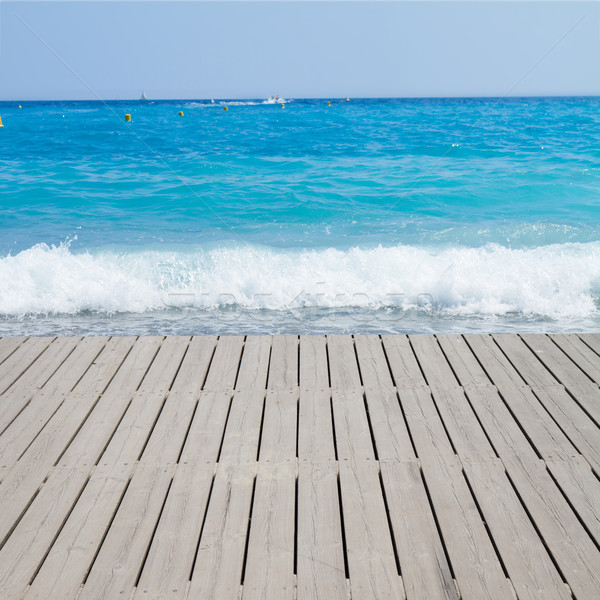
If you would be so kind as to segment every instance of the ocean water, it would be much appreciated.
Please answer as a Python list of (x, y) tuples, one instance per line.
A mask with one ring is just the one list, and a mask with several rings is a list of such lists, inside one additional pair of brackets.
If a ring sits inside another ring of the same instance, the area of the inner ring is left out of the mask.
[(600, 331), (600, 98), (519, 98), (515, 99), (356, 99), (290, 100), (282, 106), (261, 101), (40, 102), (0, 103), (0, 299), (0, 335), (67, 334), (150, 334), (379, 332)]

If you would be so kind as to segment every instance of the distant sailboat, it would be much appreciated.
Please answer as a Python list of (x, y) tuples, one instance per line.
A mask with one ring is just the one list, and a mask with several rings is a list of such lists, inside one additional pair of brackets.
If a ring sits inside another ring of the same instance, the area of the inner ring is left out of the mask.
[(141, 98), (139, 99), (143, 101), (148, 100), (148, 99), (146, 95), (145, 91), (142, 91)]

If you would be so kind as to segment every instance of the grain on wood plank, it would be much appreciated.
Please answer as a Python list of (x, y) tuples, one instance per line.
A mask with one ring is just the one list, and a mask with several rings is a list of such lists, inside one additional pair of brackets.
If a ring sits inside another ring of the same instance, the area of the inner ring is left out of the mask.
[(188, 593), (188, 599), (201, 598), (238, 599), (240, 591), (246, 541), (256, 469), (256, 463), (247, 463), (233, 467), (220, 464), (216, 473)]
[[(565, 459), (576, 454), (576, 450), (572, 444), (528, 387), (521, 384), (519, 375), (490, 337), (480, 336), (471, 340), (472, 346), (483, 366), (479, 365), (474, 355), (469, 356), (463, 350), (466, 342), (457, 336), (448, 336), (440, 341), (447, 358), (459, 376), (461, 383), (467, 389), (471, 389), (475, 384), (473, 377), (477, 377), (477, 368), (482, 374), (484, 368), (500, 392), (505, 403), (509, 408), (512, 414), (542, 457), (560, 457)], [(460, 372), (459, 361), (461, 366), (468, 363), (469, 367), (468, 373)]]
[[(438, 335), (437, 338), (439, 344), (451, 365), (454, 372), (461, 386), (466, 388), (474, 386), (479, 387), (491, 386), (493, 383), (487, 372), (483, 370), (478, 361), (481, 358), (479, 354), (475, 355), (462, 335)], [(517, 374), (518, 380), (514, 381), (515, 385), (525, 386), (525, 383)], [(453, 355), (450, 361), (449, 351)], [(487, 338), (487, 336), (477, 336), (480, 337)], [(493, 345), (493, 340), (490, 339)]]
[(461, 466), (454, 454), (428, 390), (416, 388), (400, 390), (400, 398), (423, 471), (425, 480), (454, 571), (462, 598), (509, 598), (511, 593), (499, 561), (462, 473)]
[(333, 600), (347, 600), (346, 577), (345, 573), (336, 462), (332, 461), (301, 460), (299, 464), (298, 483), (297, 577), (297, 600), (312, 600), (316, 598), (325, 598)]
[(528, 598), (532, 600), (539, 598), (552, 599), (570, 598), (571, 594), (554, 565), (545, 547), (505, 474), (504, 467), (499, 459), (482, 462), (466, 460), (463, 464), (469, 482), (499, 551), (519, 600)]
[(274, 464), (259, 464), (256, 481), (248, 544), (247, 559), (243, 584), (243, 598), (249, 600), (294, 599), (294, 548), (295, 526), (295, 461)]
[[(536, 357), (519, 336), (512, 334), (496, 334), (491, 337), (501, 349), (515, 369), (526, 382), (531, 386), (541, 387), (548, 386), (552, 386), (558, 384), (557, 380), (550, 371), (543, 367)], [(465, 338), (469, 344), (477, 344), (477, 336), (471, 336), (467, 335)]]
[(383, 348), (381, 340), (378, 335), (361, 335), (354, 338), (362, 382), (365, 388), (392, 388), (394, 385)]
[(231, 404), (232, 392), (223, 392), (203, 391), (200, 395), (196, 409), (179, 462), (216, 461), (221, 447), (221, 443)]
[(339, 470), (341, 497), (347, 553), (351, 595), (354, 600), (375, 598), (382, 599), (401, 599), (405, 597), (401, 579), (398, 573), (391, 535), (381, 489), (377, 461), (358, 458), (354, 460), (340, 459)]
[(300, 356), (300, 373), (299, 380), (301, 389), (325, 389), (329, 387), (329, 376), (327, 356), (326, 338), (322, 335), (301, 335), (299, 344)]
[(428, 335), (409, 335), (410, 341), (425, 377), (430, 387), (439, 387), (443, 388), (452, 387), (457, 387), (459, 384), (438, 343), (435, 337)]
[(26, 337), (4, 337), (0, 339), (0, 365), (28, 338)]
[[(138, 464), (124, 496), (112, 521), (96, 557), (89, 551), (84, 560), (80, 556), (75, 573), (72, 568), (60, 575), (63, 582), (60, 586), (65, 590), (74, 590), (76, 585), (85, 577), (85, 570), (94, 560), (79, 598), (110, 598), (129, 597), (133, 589), (142, 566), (164, 503), (168, 493), (174, 469), (174, 465)], [(101, 538), (90, 538), (90, 548), (99, 543)]]
[[(25, 410), (15, 419), (2, 438), (1, 464), (13, 464), (39, 435), (48, 439), (47, 426), (52, 433), (52, 437), (62, 436), (67, 443), (73, 436), (73, 430), (65, 430), (59, 434), (55, 426), (74, 409), (77, 414), (85, 414), (82, 409), (89, 410), (89, 401), (93, 401), (103, 392), (108, 381), (113, 377), (115, 372), (131, 347), (131, 340), (114, 338), (105, 347), (105, 351), (90, 365), (82, 379), (76, 384), (74, 393), (68, 395), (54, 394), (48, 397), (43, 390), (34, 397)], [(35, 418), (39, 418), (38, 427), (34, 427)], [(62, 420), (63, 424), (69, 422), (68, 418)], [(30, 460), (26, 455), (20, 460)], [(78, 361), (80, 368), (84, 365)], [(73, 408), (73, 403), (79, 405)]]
[(346, 390), (347, 389), (356, 389), (362, 386), (352, 337), (345, 335), (328, 335), (327, 342), (331, 382), (331, 387), (334, 389)]
[(298, 459), (315, 462), (333, 460), (335, 456), (335, 448), (333, 434), (333, 425), (329, 390), (317, 388), (307, 389), (301, 388), (299, 400), (298, 429)]
[(581, 457), (575, 457), (569, 461), (559, 460), (546, 460), (546, 466), (585, 525), (589, 533), (600, 547), (600, 481), (595, 477), (586, 461)]
[(600, 424), (600, 390), (597, 384), (589, 380), (582, 370), (567, 358), (561, 350), (546, 336), (522, 335), (522, 339), (539, 359), (569, 391), (588, 412), (596, 422)]
[(18, 347), (0, 366), (0, 394), (4, 394), (10, 387), (38, 358), (48, 347), (53, 342), (54, 338), (49, 337), (45, 338), (39, 337), (37, 338), (29, 338)]
[(61, 465), (81, 466), (95, 464), (106, 447), (133, 399), (133, 395), (138, 388), (160, 347), (162, 337), (144, 337), (137, 340), (135, 344), (95, 406), (92, 412), (60, 460)]
[(21, 375), (17, 381), (13, 384), (8, 392), (2, 396), (2, 402), (7, 402), (9, 397), (13, 398), (17, 396), (30, 396), (36, 391), (42, 388), (44, 385), (54, 374), (82, 340), (82, 338), (76, 337), (61, 337), (55, 339), (48, 347), (46, 351), (41, 355), (35, 363), (35, 367), (30, 368)]
[[(179, 600), (184, 597), (189, 581), (214, 474), (214, 465), (210, 462), (198, 463), (190, 464), (179, 463), (171, 487), (134, 595), (134, 600)], [(100, 593), (95, 585), (86, 585), (80, 600), (102, 599), (108, 597)], [(92, 584), (93, 569), (88, 581)]]
[(128, 474), (116, 472), (114, 468), (108, 469), (100, 468), (93, 473), (54, 543), (23, 598), (34, 599), (74, 598), (77, 593), (112, 517), (127, 486)]
[(424, 378), (411, 346), (408, 337), (404, 335), (383, 335), (382, 340), (387, 358), (390, 366), (395, 384), (397, 388), (410, 388), (427, 387), (427, 383)]
[(248, 336), (245, 341), (244, 348), (236, 383), (236, 390), (242, 390), (265, 389), (267, 379), (272, 338), (269, 336)]
[(284, 336), (277, 336), (273, 338), (268, 377), (268, 388), (275, 390), (294, 388), (298, 386), (298, 369), (299, 355), (298, 336), (286, 335)]
[(11, 388), (2, 398), (0, 405), (0, 431), (5, 429), (26, 406), (28, 411), (35, 415), (42, 404), (48, 404), (55, 408), (62, 403), (65, 395), (72, 390), (107, 342), (109, 338), (103, 337), (89, 337), (82, 340), (74, 351), (63, 363), (59, 368), (40, 390), (32, 390), (28, 392), (18, 389), (13, 393)]
[(217, 341), (216, 336), (205, 336), (201, 337), (193, 337), (189, 343), (186, 353), (175, 378), (171, 386), (171, 391), (178, 392), (194, 393), (198, 395), (203, 385), (215, 348)]
[(388, 460), (380, 462), (381, 473), (391, 520), (407, 600), (458, 599), (458, 595), (437, 529), (421, 476), (419, 467), (416, 459), (402, 461)]
[(59, 476), (50, 477), (0, 551), (0, 597), (9, 600), (21, 597), (57, 535), (86, 483), (89, 476), (89, 468), (56, 468), (61, 472)]
[(235, 383), (244, 343), (244, 336), (221, 336), (218, 341), (204, 385), (204, 389), (210, 391), (228, 391), (233, 390)]
[(266, 397), (262, 434), (259, 457), (261, 462), (269, 462), (273, 463), (296, 458), (296, 421), (298, 409), (298, 390), (269, 390)]
[(550, 339), (585, 373), (598, 384), (600, 384), (600, 357), (584, 343), (574, 334), (561, 334), (559, 335), (550, 335)]
[(258, 453), (258, 444), (263, 416), (264, 398), (265, 393), (263, 389), (258, 388), (253, 391), (249, 390), (239, 391), (234, 394), (223, 440), (219, 461), (232, 465), (256, 461)]
[(341, 390), (333, 389), (332, 394), (332, 399), (337, 452), (339, 460), (358, 459), (374, 460), (375, 454), (369, 424), (366, 412), (363, 394), (361, 390)]
[(415, 455), (396, 392), (393, 390), (372, 388), (365, 390), (365, 397), (371, 426), (379, 460), (400, 460), (413, 459)]
[(598, 355), (600, 355), (600, 334), (581, 333), (578, 334), (580, 339)]
[(600, 576), (592, 565), (600, 564), (600, 553), (593, 543), (545, 468), (528, 443), (525, 437), (496, 393), (491, 389), (481, 388), (466, 391), (480, 420), (505, 467), (512, 482), (552, 555), (577, 598), (587, 596), (593, 588), (600, 589)]
[(565, 390), (562, 386), (532, 388), (532, 392), (544, 406), (580, 453), (585, 457), (596, 473), (600, 477), (600, 429), (589, 417)]

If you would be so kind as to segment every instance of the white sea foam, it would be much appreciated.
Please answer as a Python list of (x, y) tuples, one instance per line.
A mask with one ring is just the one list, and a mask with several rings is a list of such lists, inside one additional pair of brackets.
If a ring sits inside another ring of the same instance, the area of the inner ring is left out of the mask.
[(250, 310), (265, 309), (281, 310), (298, 307), (394, 307), (404, 309), (434, 305), (444, 315), (457, 317), (513, 314), (539, 316), (556, 319), (596, 317), (599, 313), (600, 283), (600, 241), (582, 244), (560, 244), (517, 250), (495, 245), (473, 248), (458, 247), (428, 248), (404, 245), (366, 249), (354, 248), (347, 253), (334, 249), (292, 251), (260, 247), (223, 247), (186, 250), (145, 250), (122, 253), (103, 250), (91, 252), (72, 251), (67, 244), (52, 248), (41, 244), (16, 254), (0, 258), (0, 316), (56, 314), (144, 312), (176, 306), (203, 308), (232, 305)]

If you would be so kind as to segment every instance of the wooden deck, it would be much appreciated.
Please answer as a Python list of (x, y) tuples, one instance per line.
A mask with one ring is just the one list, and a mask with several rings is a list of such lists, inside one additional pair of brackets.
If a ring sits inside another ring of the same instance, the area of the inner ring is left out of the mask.
[(457, 599), (600, 598), (600, 334), (574, 335), (377, 336), (171, 337), (2, 338), (0, 347), (0, 599), (14, 599), (317, 599)]

